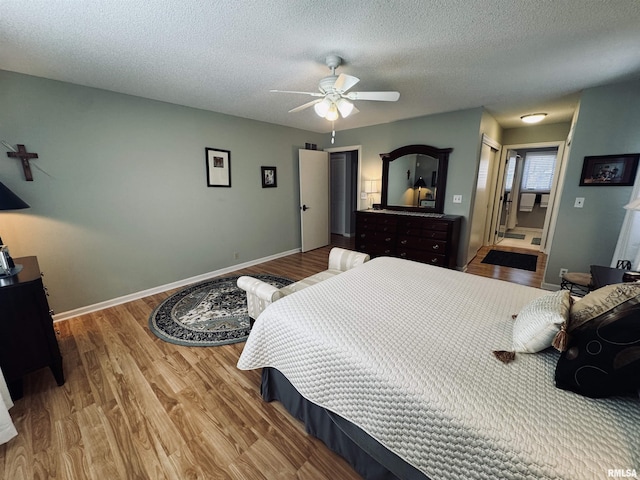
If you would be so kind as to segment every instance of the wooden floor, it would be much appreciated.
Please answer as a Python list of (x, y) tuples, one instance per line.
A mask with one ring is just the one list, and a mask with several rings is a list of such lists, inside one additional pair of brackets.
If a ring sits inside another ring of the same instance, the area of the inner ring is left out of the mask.
[[(37, 479), (286, 479), (356, 479), (360, 478), (342, 459), (328, 450), (322, 443), (306, 434), (300, 423), (290, 417), (279, 403), (264, 403), (259, 394), (259, 371), (239, 371), (235, 366), (244, 344), (205, 348), (178, 346), (161, 341), (148, 330), (147, 321), (154, 308), (173, 292), (166, 292), (72, 319), (56, 323), (67, 381), (63, 387), (57, 387), (50, 370), (44, 369), (25, 377), (25, 396), (17, 401), (10, 413), (20, 435), (0, 448), (0, 478), (8, 480)], [(307, 253), (293, 255), (242, 270), (238, 274), (272, 273), (298, 280), (326, 268), (329, 246)], [(469, 272), (529, 284), (540, 284), (541, 273), (524, 272), (481, 264), (478, 258), (469, 267)], [(335, 238), (337, 245), (351, 246), (349, 239)], [(545, 259), (541, 257), (537, 267), (544, 268)]]

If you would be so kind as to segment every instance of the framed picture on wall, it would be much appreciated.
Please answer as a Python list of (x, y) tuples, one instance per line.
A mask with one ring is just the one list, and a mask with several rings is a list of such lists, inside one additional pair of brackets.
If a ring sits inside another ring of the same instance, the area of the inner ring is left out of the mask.
[(582, 186), (632, 186), (634, 183), (640, 154), (624, 154), (622, 155), (588, 156), (584, 158), (583, 168), (579, 185)]
[(212, 187), (231, 187), (230, 170), (230, 151), (211, 148), (205, 148), (206, 165), (207, 175), (207, 186)]
[(263, 166), (261, 169), (262, 184), (262, 188), (273, 188), (277, 187), (276, 167)]

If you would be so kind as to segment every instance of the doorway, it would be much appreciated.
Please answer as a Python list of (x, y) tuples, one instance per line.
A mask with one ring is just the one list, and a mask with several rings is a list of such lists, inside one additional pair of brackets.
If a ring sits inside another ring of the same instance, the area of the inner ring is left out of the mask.
[(359, 203), (360, 181), (360, 158), (361, 146), (352, 146), (350, 147), (340, 147), (325, 149), (330, 155), (330, 232), (333, 237), (338, 236), (348, 238), (355, 236), (355, 213), (360, 207)]
[(553, 206), (556, 195), (563, 156), (564, 142), (550, 142), (546, 143), (504, 146), (498, 175), (493, 217), (494, 227), (488, 244), (523, 248), (542, 252), (546, 251), (551, 221), (554, 211)]

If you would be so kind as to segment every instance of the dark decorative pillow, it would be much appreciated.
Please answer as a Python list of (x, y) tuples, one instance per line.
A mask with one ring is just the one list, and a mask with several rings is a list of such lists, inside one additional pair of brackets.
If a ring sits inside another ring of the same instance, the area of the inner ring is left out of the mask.
[(634, 393), (640, 388), (640, 298), (635, 297), (580, 325), (571, 332), (567, 350), (563, 352), (556, 366), (555, 381), (558, 388), (572, 391), (589, 397), (596, 398)]

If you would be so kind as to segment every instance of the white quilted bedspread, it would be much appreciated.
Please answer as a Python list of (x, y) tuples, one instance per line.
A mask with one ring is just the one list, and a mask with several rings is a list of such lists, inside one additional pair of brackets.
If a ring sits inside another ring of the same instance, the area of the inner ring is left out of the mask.
[(237, 366), (242, 369), (273, 367), (283, 373), (304, 397), (354, 423), (432, 479), (606, 479), (610, 469), (635, 469), (640, 476), (640, 402), (636, 398), (590, 399), (554, 388), (554, 372), (558, 354), (550, 350), (535, 355), (519, 354), (513, 364), (502, 364), (490, 353), (495, 349), (511, 349), (512, 314), (546, 291), (408, 261), (382, 257), (273, 303), (256, 321)]

